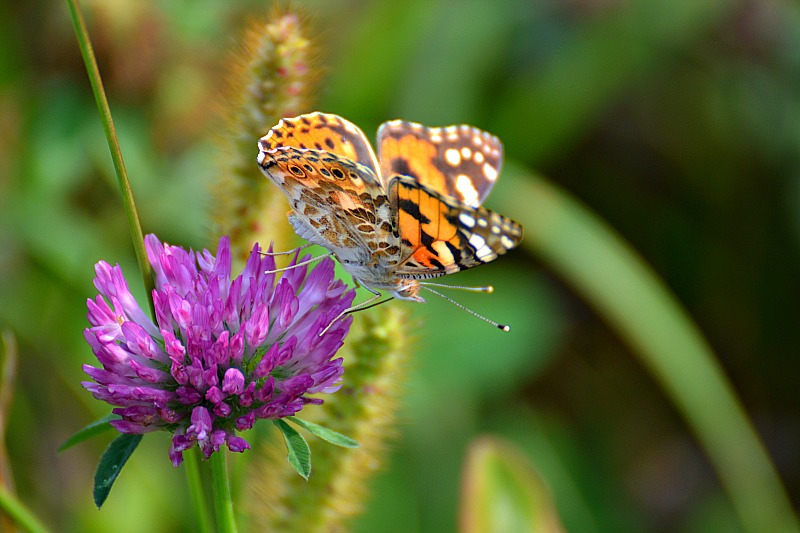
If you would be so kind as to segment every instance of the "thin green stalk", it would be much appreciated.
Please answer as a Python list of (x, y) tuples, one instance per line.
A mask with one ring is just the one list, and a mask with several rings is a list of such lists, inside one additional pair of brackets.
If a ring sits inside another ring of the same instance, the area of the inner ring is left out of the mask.
[(30, 533), (50, 533), (50, 530), (45, 527), (25, 505), (21, 502), (10, 492), (4, 486), (0, 486), (0, 508), (20, 526)]
[[(8, 491), (12, 491), (14, 486), (12, 468), (6, 446), (6, 437), (11, 407), (15, 389), (14, 385), (17, 372), (18, 357), (15, 337), (11, 330), (5, 329), (0, 332), (0, 487)], [(3, 516), (0, 512), (0, 532), (12, 528), (12, 520), (7, 516)]]
[(744, 530), (751, 533), (800, 532), (800, 527), (780, 479), (717, 359), (695, 324), (663, 283), (637, 253), (610, 227), (569, 195), (543, 179), (530, 177), (521, 180), (519, 173), (509, 172), (505, 187), (501, 187), (494, 199), (504, 206), (504, 211), (515, 214), (526, 230), (523, 246), (544, 260), (598, 312), (632, 348), (655, 377), (683, 415), (714, 465), (738, 515)]
[[(5, 329), (0, 332), (0, 485), (7, 487), (13, 486), (12, 470), (6, 445), (6, 437), (14, 391), (14, 385), (17, 373), (18, 357), (15, 337), (10, 330)], [(0, 519), (0, 530), (4, 524)]]
[(184, 467), (190, 492), (190, 495), (200, 533), (212, 533), (213, 531), (211, 518), (204, 492), (201, 478), (199, 468), (198, 454), (200, 453), (199, 448), (194, 448), (184, 453)]
[(102, 123), (123, 199), (124, 206), (127, 216), (133, 244), (151, 310), (153, 312), (152, 292), (154, 288), (154, 281), (151, 274), (151, 268), (146, 255), (141, 227), (132, 192), (107, 99), (86, 26), (78, 4), (77, 0), (67, 0), (73, 26), (101, 118)]
[(233, 511), (233, 507), (226, 463), (226, 454), (223, 449), (211, 454), (210, 458), (212, 475), (212, 489), (217, 526), (218, 533), (236, 533), (237, 529)]

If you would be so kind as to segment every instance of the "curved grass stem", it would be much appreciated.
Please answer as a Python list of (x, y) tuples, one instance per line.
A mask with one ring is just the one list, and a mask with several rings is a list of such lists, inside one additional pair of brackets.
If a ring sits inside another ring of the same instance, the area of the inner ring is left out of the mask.
[(73, 26), (98, 109), (115, 170), (117, 176), (134, 248), (152, 314), (155, 317), (152, 299), (152, 292), (154, 288), (154, 281), (151, 274), (151, 268), (146, 255), (141, 227), (131, 188), (102, 81), (86, 26), (77, 0), (67, 0)]
[(800, 532), (800, 527), (778, 475), (725, 374), (709, 345), (691, 319), (662, 281), (633, 249), (603, 221), (562, 190), (540, 178), (521, 178), (512, 171), (507, 173), (506, 186), (496, 196), (507, 212), (516, 214), (527, 230), (523, 246), (541, 258), (591, 305), (628, 344), (660, 384), (691, 427), (717, 471), (745, 530), (749, 532)]

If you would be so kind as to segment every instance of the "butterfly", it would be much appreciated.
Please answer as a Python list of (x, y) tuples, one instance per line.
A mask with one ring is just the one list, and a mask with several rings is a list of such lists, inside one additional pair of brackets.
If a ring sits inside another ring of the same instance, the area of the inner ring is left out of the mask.
[[(325, 247), (355, 280), (375, 296), (349, 311), (365, 307), (381, 296), (379, 291), (389, 291), (394, 298), (424, 302), (419, 293), (421, 287), (445, 297), (419, 281), (439, 277), (490, 262), (518, 245), (522, 237), (521, 224), (480, 206), (498, 178), (502, 162), (502, 145), (496, 136), (467, 125), (430, 128), (416, 123), (397, 120), (382, 123), (377, 134), (377, 157), (365, 135), (357, 126), (337, 115), (316, 112), (283, 119), (259, 140), (258, 164), (265, 176), (278, 186), (290, 203), (289, 221), (295, 232), (309, 243)], [(485, 319), (503, 330), (508, 328)]]

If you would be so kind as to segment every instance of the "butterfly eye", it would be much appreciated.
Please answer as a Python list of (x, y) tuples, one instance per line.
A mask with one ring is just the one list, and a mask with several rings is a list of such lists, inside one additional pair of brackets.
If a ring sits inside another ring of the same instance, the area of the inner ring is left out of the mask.
[(289, 171), (296, 176), (300, 177), (304, 176), (304, 173), (302, 169), (298, 166), (294, 165), (290, 165), (288, 168)]

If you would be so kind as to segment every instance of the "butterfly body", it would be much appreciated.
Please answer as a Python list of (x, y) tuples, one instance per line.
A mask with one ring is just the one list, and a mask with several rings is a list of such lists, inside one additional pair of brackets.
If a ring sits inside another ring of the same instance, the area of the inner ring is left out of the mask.
[(429, 128), (411, 122), (395, 121), (384, 123), (378, 131), (378, 158), (361, 130), (341, 117), (323, 113), (312, 113), (281, 121), (259, 140), (258, 164), (265, 175), (279, 187), (290, 203), (289, 221), (296, 233), (310, 243), (325, 247), (361, 285), (371, 290), (390, 291), (395, 298), (421, 301), (419, 280), (435, 278), (488, 262), (516, 246), (522, 238), (522, 227), (515, 222), (480, 206), (498, 176), (502, 157), (502, 147), (494, 136), (468, 126)]

